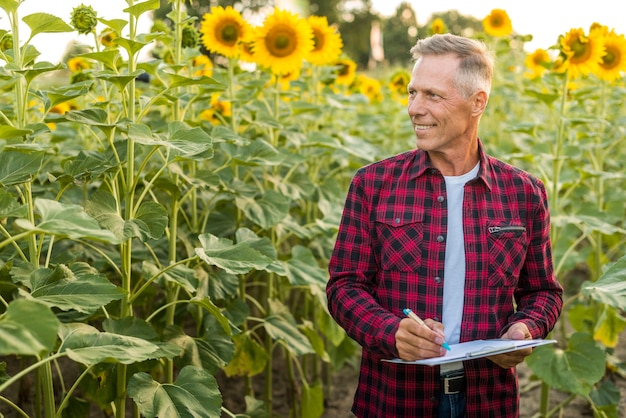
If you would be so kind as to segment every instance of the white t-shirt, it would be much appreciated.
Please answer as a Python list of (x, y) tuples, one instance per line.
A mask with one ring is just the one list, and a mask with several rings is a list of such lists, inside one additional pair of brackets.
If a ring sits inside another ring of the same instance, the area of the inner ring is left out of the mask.
[[(459, 343), (464, 301), (465, 269), (465, 258), (463, 224), (463, 205), (464, 185), (469, 181), (476, 178), (479, 168), (479, 163), (469, 172), (459, 176), (444, 176), (445, 180), (448, 203), (448, 219), (444, 274), (443, 305), (442, 322), (445, 328), (446, 342), (453, 344)], [(462, 363), (453, 363), (441, 370), (446, 371), (462, 368)]]

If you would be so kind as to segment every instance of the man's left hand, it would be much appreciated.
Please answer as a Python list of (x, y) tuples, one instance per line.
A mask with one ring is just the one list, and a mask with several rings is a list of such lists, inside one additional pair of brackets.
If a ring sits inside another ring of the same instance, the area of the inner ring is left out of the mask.
[[(492, 361), (499, 366), (503, 368), (511, 368), (516, 366), (520, 363), (524, 361), (525, 357), (532, 353), (532, 348), (524, 348), (526, 349), (517, 350), (512, 352), (500, 354), (488, 357)], [(529, 329), (523, 322), (514, 323), (501, 338), (515, 340), (532, 339)]]

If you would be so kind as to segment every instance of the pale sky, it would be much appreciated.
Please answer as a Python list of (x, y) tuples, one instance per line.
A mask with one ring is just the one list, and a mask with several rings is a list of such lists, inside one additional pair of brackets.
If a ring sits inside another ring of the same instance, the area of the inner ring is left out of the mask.
[[(554, 44), (560, 34), (564, 34), (572, 28), (581, 28), (587, 31), (592, 23), (596, 22), (614, 29), (620, 34), (626, 34), (626, 19), (623, 18), (626, 7), (622, 5), (621, 0), (571, 0), (567, 1), (547, 0), (414, 0), (410, 1), (416, 13), (419, 25), (425, 24), (433, 13), (456, 10), (460, 13), (481, 19), (488, 15), (492, 9), (497, 8), (506, 10), (512, 21), (514, 31), (521, 34), (532, 34), (535, 40), (525, 45), (529, 52), (537, 48), (547, 48)], [(63, 19), (69, 23), (72, 10), (81, 4), (90, 5), (104, 19), (126, 18), (122, 10), (128, 6), (127, 0), (24, 0), (19, 9), (20, 18), (35, 12), (50, 13)], [(56, 63), (62, 56), (69, 41), (76, 38), (81, 42), (92, 45), (92, 36), (72, 34), (38, 34), (33, 43), (42, 54), (38, 60)], [(372, 0), (375, 10), (386, 16), (392, 15), (401, 0)], [(9, 21), (4, 11), (0, 9), (0, 28), (9, 29)], [(139, 32), (147, 32), (151, 23), (148, 18), (139, 22)], [(24, 25), (25, 29), (20, 29), (22, 39), (26, 38), (28, 28)]]

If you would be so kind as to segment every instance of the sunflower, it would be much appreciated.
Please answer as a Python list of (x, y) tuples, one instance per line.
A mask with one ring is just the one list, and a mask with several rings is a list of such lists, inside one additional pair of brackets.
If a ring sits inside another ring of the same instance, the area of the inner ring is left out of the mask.
[(356, 78), (356, 83), (355, 81), (354, 87), (358, 92), (362, 94), (368, 98), (370, 102), (382, 102), (382, 90), (380, 82), (376, 79), (367, 76), (360, 73)]
[(605, 54), (602, 56), (602, 60), (599, 64), (597, 74), (600, 79), (611, 82), (621, 78), (621, 71), (626, 71), (626, 40), (623, 34), (618, 35), (613, 30), (604, 37)]
[(200, 28), (200, 32), (202, 36), (202, 42), (205, 48), (212, 52), (220, 54), (228, 58), (236, 58), (239, 54), (239, 42), (244, 39), (249, 29), (249, 25), (243, 18), (241, 14), (230, 6), (224, 8), (221, 6), (211, 8), (210, 13), (204, 13)]
[(232, 111), (231, 102), (219, 100), (219, 95), (216, 94), (212, 96), (210, 103), (210, 107), (201, 112), (199, 116), (201, 119), (209, 122), (214, 125), (217, 125), (223, 123), (225, 117), (232, 117)]
[(118, 38), (118, 36), (116, 32), (110, 29), (106, 29), (101, 32), (100, 37), (99, 39), (101, 44), (106, 47), (113, 47), (115, 46), (114, 39)]
[(81, 57), (72, 57), (67, 61), (67, 65), (71, 72), (78, 72), (86, 70), (91, 68), (91, 63), (83, 58)]
[(213, 64), (210, 58), (206, 54), (202, 54), (193, 58), (192, 65), (195, 77), (205, 76), (210, 77), (212, 74), (213, 68)]
[(266, 17), (262, 26), (257, 30), (253, 46), (253, 50), (256, 63), (263, 67), (269, 68), (273, 74), (280, 74), (293, 72), (301, 68), (303, 61), (314, 48), (313, 32), (309, 24), (305, 20), (286, 10), (275, 9), (273, 14)]
[(531, 71), (526, 73), (525, 72), (525, 76), (532, 79), (542, 77), (547, 70), (551, 62), (551, 58), (546, 50), (539, 48), (532, 53), (526, 56), (525, 63), (526, 67)]
[(239, 44), (239, 60), (249, 63), (255, 63), (253, 45), (254, 47), (254, 34), (257, 29), (252, 27), (251, 26), (251, 30), (248, 31), (246, 35)]
[(444, 21), (440, 18), (436, 18), (431, 24), (430, 27), (430, 31), (431, 35), (438, 34), (442, 34), (447, 33), (448, 29)]
[(560, 51), (565, 57), (563, 64), (566, 69), (570, 72), (572, 78), (577, 78), (580, 74), (587, 75), (590, 73), (597, 73), (599, 70), (599, 65), (602, 61), (602, 58), (605, 53), (604, 42), (604, 37), (592, 32), (588, 37), (581, 28), (576, 29), (572, 29), (565, 35), (560, 37)]
[(326, 65), (331, 63), (337, 59), (341, 54), (343, 46), (343, 42), (339, 33), (334, 29), (330, 27), (326, 17), (314, 16), (310, 16), (307, 20), (313, 32), (314, 47), (306, 59), (313, 64), (320, 65)]
[(352, 84), (355, 78), (357, 65), (353, 60), (340, 58), (333, 63), (337, 68), (337, 75), (335, 80), (336, 84), (340, 84), (348, 86)]
[(511, 21), (506, 11), (501, 9), (493, 9), (489, 15), (484, 18), (482, 22), (484, 29), (486, 33), (492, 36), (506, 36), (512, 34), (512, 26)]

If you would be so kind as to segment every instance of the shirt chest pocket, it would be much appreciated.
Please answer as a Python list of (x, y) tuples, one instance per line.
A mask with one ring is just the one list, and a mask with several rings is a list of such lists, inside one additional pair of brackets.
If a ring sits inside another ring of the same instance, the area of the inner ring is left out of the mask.
[(380, 266), (383, 270), (392, 271), (417, 272), (421, 266), (422, 262), (422, 248), (424, 228), (422, 213), (403, 213), (392, 216), (388, 216), (388, 214), (381, 214), (375, 221), (375, 240), (380, 251), (378, 253)]
[(528, 235), (525, 226), (519, 222), (511, 222), (507, 221), (494, 223), (488, 226), (487, 230), (489, 250), (489, 286), (495, 286), (500, 285), (511, 286), (516, 286), (522, 268), (524, 264), (528, 247)]

